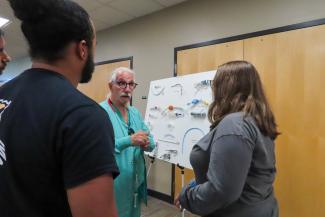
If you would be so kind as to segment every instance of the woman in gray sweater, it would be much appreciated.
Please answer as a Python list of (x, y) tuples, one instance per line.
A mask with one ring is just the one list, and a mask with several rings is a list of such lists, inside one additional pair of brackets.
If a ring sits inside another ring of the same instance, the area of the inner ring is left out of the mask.
[(279, 134), (276, 127), (276, 121), (265, 96), (260, 78), (257, 71), (253, 65), (245, 61), (232, 61), (218, 67), (212, 86), (214, 100), (210, 106), (208, 115), (212, 130), (193, 147), (190, 157), (190, 161), (195, 173), (195, 184), (186, 186), (175, 200), (175, 205), (180, 206), (193, 213), (208, 217), (278, 217), (278, 211), (277, 201), (274, 196), (273, 185), (276, 171), (275, 164), (274, 141)]

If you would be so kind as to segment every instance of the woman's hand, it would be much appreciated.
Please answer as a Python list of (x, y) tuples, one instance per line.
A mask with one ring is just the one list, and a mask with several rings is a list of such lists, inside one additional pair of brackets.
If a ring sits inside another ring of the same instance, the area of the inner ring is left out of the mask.
[(174, 200), (174, 204), (177, 208), (181, 209), (180, 201), (179, 200), (180, 194), (178, 194), (176, 198)]

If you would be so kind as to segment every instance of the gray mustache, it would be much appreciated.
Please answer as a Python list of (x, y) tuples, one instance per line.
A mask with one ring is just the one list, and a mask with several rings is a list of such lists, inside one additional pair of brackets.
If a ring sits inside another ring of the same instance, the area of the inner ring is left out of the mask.
[(121, 97), (126, 97), (124, 96), (131, 98), (131, 94), (123, 93), (125, 94), (121, 94)]

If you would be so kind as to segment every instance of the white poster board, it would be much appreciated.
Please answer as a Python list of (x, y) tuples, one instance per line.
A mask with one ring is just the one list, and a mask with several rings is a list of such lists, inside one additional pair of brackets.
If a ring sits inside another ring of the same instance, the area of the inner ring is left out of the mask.
[(189, 161), (190, 152), (198, 140), (208, 133), (210, 124), (207, 117), (208, 107), (212, 100), (211, 81), (213, 80), (216, 71), (209, 71), (200, 73), (157, 80), (151, 82), (148, 96), (148, 100), (145, 117), (145, 121), (154, 137), (157, 147), (154, 151), (148, 154), (162, 160), (188, 168), (192, 168)]

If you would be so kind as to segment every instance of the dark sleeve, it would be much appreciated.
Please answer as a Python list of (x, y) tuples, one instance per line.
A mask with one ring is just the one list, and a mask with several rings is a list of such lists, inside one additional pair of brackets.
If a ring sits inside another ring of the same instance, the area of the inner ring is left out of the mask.
[(208, 181), (202, 184), (200, 184), (192, 188), (185, 187), (182, 191), (180, 197), (180, 202), (182, 207), (196, 214), (203, 215), (209, 214), (216, 210), (224, 207), (237, 200), (240, 196), (242, 192), (250, 166), (253, 151), (252, 146), (248, 140), (238, 135), (227, 135), (216, 139), (213, 142), (211, 149), (210, 160), (207, 175)]
[(94, 104), (94, 105), (80, 107), (67, 115), (64, 119), (60, 127), (61, 140), (62, 146), (60, 149), (62, 171), (64, 184), (67, 189), (81, 184), (104, 174), (112, 174), (114, 178), (119, 174), (114, 155), (114, 134), (111, 122), (109, 120), (106, 113), (98, 106)]

